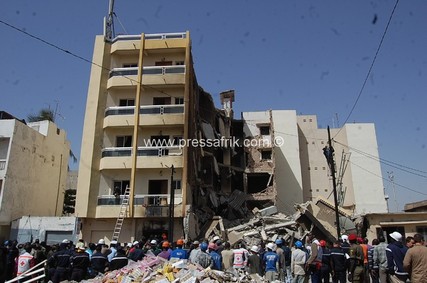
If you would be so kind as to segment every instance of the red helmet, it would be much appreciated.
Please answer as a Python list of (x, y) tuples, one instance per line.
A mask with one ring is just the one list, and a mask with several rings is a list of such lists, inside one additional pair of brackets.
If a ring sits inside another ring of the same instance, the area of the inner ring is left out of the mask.
[(163, 249), (164, 248), (166, 248), (170, 247), (170, 245), (168, 241), (164, 241), (162, 244)]
[(356, 241), (357, 239), (357, 235), (355, 234), (351, 234), (348, 236), (348, 240), (351, 241)]
[(324, 240), (320, 240), (320, 246), (322, 247), (326, 247), (326, 241)]
[(176, 245), (183, 246), (184, 244), (184, 243), (183, 239), (179, 239), (176, 241)]

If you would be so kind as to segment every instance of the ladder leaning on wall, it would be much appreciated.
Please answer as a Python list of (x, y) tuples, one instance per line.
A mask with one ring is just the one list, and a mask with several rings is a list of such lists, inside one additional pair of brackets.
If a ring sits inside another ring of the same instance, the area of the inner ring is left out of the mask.
[(127, 213), (128, 206), (129, 206), (130, 188), (128, 187), (126, 187), (125, 193), (124, 193), (122, 202), (121, 203), (119, 215), (116, 221), (116, 222), (113, 233), (112, 240), (114, 240), (118, 241), (121, 231), (123, 225), (124, 219)]

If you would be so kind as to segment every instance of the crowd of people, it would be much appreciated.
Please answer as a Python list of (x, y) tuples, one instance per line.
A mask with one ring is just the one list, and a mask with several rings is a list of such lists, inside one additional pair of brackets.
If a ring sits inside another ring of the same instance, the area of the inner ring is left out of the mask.
[(36, 240), (32, 243), (19, 244), (15, 241), (6, 241), (0, 248), (0, 283), (20, 275), (32, 267), (45, 260), (45, 282), (57, 283), (66, 280), (80, 281), (91, 278), (109, 271), (119, 269), (127, 265), (130, 260), (135, 261), (141, 260), (147, 255), (157, 256), (167, 260), (176, 260), (185, 259), (204, 268), (209, 268), (238, 274), (242, 272), (262, 276), (269, 282), (273, 281), (302, 283), (311, 280), (312, 283), (323, 282), (362, 282), (366, 283), (405, 282), (410, 279), (412, 283), (427, 282), (427, 248), (424, 244), (423, 236), (419, 234), (407, 238), (404, 244), (400, 232), (394, 232), (389, 235), (392, 240), (387, 245), (383, 236), (374, 239), (371, 246), (366, 239), (359, 238), (355, 234), (343, 235), (340, 240), (332, 243), (316, 239), (312, 233), (303, 239), (290, 243), (281, 238), (270, 242), (261, 242), (257, 245), (247, 247), (242, 240), (231, 246), (229, 242), (223, 242), (218, 235), (210, 240), (191, 241), (185, 242), (182, 238), (171, 244), (165, 234), (160, 238), (152, 238), (122, 244), (112, 240), (108, 246), (102, 238), (96, 243), (85, 244), (83, 240), (73, 243), (66, 239), (57, 245), (50, 246)]

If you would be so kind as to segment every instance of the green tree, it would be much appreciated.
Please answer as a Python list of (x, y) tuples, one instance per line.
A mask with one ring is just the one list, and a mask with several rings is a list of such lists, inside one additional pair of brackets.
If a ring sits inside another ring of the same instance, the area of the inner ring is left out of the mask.
[(43, 108), (36, 114), (29, 114), (27, 117), (28, 121), (31, 122), (35, 122), (47, 120), (53, 122), (55, 122), (55, 113), (49, 108)]

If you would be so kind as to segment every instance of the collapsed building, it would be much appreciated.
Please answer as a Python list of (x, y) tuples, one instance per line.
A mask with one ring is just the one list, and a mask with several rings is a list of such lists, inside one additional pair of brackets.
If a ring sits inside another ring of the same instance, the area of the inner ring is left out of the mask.
[[(243, 112), (240, 119), (234, 118), (235, 91), (229, 90), (220, 93), (221, 109), (216, 108), (212, 96), (198, 84), (195, 73), (189, 32), (178, 33), (122, 35), (106, 40), (103, 35), (96, 38), (88, 92), (79, 167), (75, 213), (81, 221), (81, 237), (90, 242), (103, 238), (108, 242), (114, 238), (123, 242), (167, 233), (171, 241), (181, 237), (192, 239), (205, 235), (214, 220), (220, 217), (227, 222), (224, 229), (235, 223), (243, 223), (254, 216), (254, 209), (262, 210), (274, 205), (281, 214), (294, 215), (295, 205), (322, 198), (331, 203), (331, 176), (322, 152), (327, 140), (327, 130), (319, 128), (315, 115), (297, 115), (295, 110), (271, 110), (252, 112)], [(382, 180), (366, 173), (362, 168), (381, 176), (379, 162), (365, 159), (361, 152), (378, 157), (374, 126), (370, 124), (347, 124), (334, 130), (336, 160), (351, 153), (357, 164), (345, 162), (347, 171), (339, 176), (340, 205), (354, 214), (386, 211)]]

